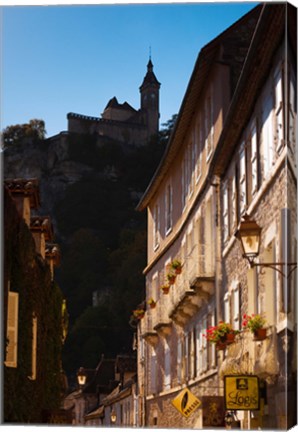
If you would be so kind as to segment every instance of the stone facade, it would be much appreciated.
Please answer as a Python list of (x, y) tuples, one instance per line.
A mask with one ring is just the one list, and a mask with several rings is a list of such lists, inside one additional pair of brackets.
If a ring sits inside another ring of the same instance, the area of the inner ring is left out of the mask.
[[(296, 362), (292, 342), (296, 340), (296, 323), (295, 298), (296, 272), (294, 267), (288, 280), (278, 271), (288, 266), (251, 267), (243, 257), (235, 234), (245, 213), (262, 227), (261, 246), (256, 263), (297, 262), (296, 218), (296, 137), (294, 124), (296, 117), (296, 75), (295, 70), (296, 46), (293, 42), (297, 33), (296, 22), (287, 18), (295, 14), (295, 9), (286, 4), (274, 5), (264, 4), (257, 7), (203, 48), (199, 56), (165, 156), (138, 207), (140, 211), (147, 208), (148, 220), (148, 261), (145, 270), (147, 299), (154, 298), (157, 307), (148, 309), (138, 325), (139, 343), (140, 391), (145, 401), (144, 426), (195, 428), (204, 428), (203, 418), (206, 413), (202, 406), (187, 417), (172, 405), (174, 398), (187, 388), (202, 402), (206, 396), (224, 396), (224, 378), (228, 375), (255, 374), (259, 377), (261, 403), (260, 410), (237, 410), (237, 425), (244, 429), (271, 428), (283, 429), (294, 425), (296, 420), (291, 404), (295, 404)], [(222, 319), (239, 332), (234, 343), (221, 350), (206, 340), (207, 329), (218, 324)], [(243, 314), (265, 314), (268, 338), (257, 342), (249, 330), (242, 328)], [(173, 271), (172, 262), (178, 259), (182, 264), (182, 274), (177, 274), (168, 294), (163, 294), (161, 286), (167, 283), (167, 275)], [(285, 40), (285, 22), (291, 23)], [(231, 61), (228, 68), (223, 59)], [(290, 400), (288, 407), (285, 402), (289, 396)]]

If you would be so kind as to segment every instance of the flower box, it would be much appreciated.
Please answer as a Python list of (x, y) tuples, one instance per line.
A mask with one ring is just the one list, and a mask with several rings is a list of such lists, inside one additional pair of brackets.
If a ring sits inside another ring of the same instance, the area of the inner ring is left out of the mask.
[(267, 329), (265, 328), (259, 328), (253, 332), (254, 336), (253, 340), (256, 341), (261, 341), (266, 339), (267, 335)]

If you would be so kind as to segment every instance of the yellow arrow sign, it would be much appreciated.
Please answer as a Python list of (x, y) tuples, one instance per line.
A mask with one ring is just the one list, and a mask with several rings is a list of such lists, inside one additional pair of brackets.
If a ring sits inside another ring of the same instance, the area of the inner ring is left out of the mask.
[(180, 392), (176, 398), (171, 401), (173, 405), (183, 416), (188, 417), (198, 408), (199, 408), (202, 402), (192, 393), (187, 389), (185, 389)]

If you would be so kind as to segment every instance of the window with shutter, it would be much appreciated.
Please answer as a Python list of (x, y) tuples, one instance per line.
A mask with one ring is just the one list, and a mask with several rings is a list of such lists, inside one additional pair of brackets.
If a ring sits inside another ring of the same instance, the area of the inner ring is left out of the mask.
[(232, 296), (233, 302), (232, 300), (233, 308), (233, 328), (236, 330), (240, 330), (240, 320), (241, 322), (240, 315), (240, 287), (238, 283), (232, 291)]
[(166, 236), (171, 231), (172, 227), (172, 210), (173, 206), (172, 205), (172, 201), (173, 197), (172, 188), (171, 184), (168, 184), (166, 189), (165, 200), (165, 211), (166, 231)]
[(178, 384), (181, 384), (182, 382), (182, 345), (181, 339), (179, 337), (177, 345), (177, 376)]
[(224, 298), (224, 321), (228, 323), (230, 323), (230, 297), (228, 292), (226, 292)]
[(257, 133), (256, 122), (254, 121), (251, 134), (251, 192), (252, 196), (257, 192), (258, 188), (258, 158), (257, 137)]
[(154, 240), (154, 250), (156, 250), (159, 246), (160, 225), (160, 209), (158, 204), (157, 204), (154, 209), (154, 221), (153, 226), (154, 234), (153, 232)]
[(156, 387), (157, 369), (157, 359), (156, 354), (153, 348), (151, 348), (151, 353), (150, 360), (151, 358), (150, 366), (151, 364), (150, 371), (150, 392), (151, 394), (155, 394), (156, 392)]
[(296, 137), (296, 106), (295, 102), (296, 98), (296, 82), (293, 70), (290, 70), (289, 85), (289, 93), (288, 98), (289, 102), (288, 117), (288, 144), (293, 154), (295, 155)]
[(206, 318), (202, 320), (202, 331), (201, 335), (202, 339), (202, 370), (205, 372), (207, 370), (208, 366), (207, 355), (208, 355), (207, 350), (207, 338), (203, 335), (206, 335), (207, 331), (207, 318)]
[(276, 148), (278, 152), (282, 146), (284, 142), (283, 137), (283, 129), (284, 131), (283, 124), (283, 79), (281, 67), (279, 66), (275, 73), (274, 78), (275, 100), (275, 132), (276, 136), (275, 136), (277, 143)]
[(272, 117), (273, 107), (273, 99), (271, 94), (265, 98), (263, 103), (262, 122), (263, 126), (262, 131), (262, 149), (263, 171), (263, 177), (266, 178), (271, 169), (273, 162), (274, 147), (273, 130), (273, 121)]
[(237, 224), (237, 193), (236, 180), (236, 176), (235, 169), (232, 177), (230, 181), (229, 196), (229, 207), (230, 215), (229, 213), (230, 227), (230, 232), (233, 233), (235, 232)]
[(165, 360), (164, 367), (164, 388), (165, 390), (169, 390), (171, 387), (171, 354), (169, 345), (167, 341), (165, 339), (164, 341), (164, 362)]
[(32, 318), (32, 351), (31, 370), (31, 375), (28, 377), (32, 380), (35, 380), (36, 378), (36, 367), (37, 361), (36, 363), (37, 355), (37, 318), (35, 314), (34, 314)]
[(8, 343), (6, 352), (6, 356), (5, 365), (8, 367), (12, 367), (17, 368), (17, 360), (18, 351), (17, 353), (18, 341), (18, 315), (19, 295), (17, 292), (9, 291), (8, 296), (7, 324), (7, 337)]
[(242, 143), (239, 156), (240, 157), (239, 166), (239, 171), (240, 176), (239, 181), (240, 201), (240, 214), (242, 214), (245, 212), (247, 203), (246, 188), (246, 166), (245, 147), (245, 143)]
[(229, 237), (229, 212), (228, 193), (228, 182), (226, 181), (223, 186), (223, 239), (226, 243)]

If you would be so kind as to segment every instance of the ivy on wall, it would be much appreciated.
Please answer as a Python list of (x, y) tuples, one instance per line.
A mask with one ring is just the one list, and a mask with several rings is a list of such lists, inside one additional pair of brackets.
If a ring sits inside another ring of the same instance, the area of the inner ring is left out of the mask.
[[(7, 290), (7, 281), (10, 280), (10, 290), (19, 293), (18, 336), (18, 359), (17, 368), (13, 368), (4, 366), (3, 421), (11, 423), (43, 423), (43, 411), (56, 409), (60, 407), (61, 393), (62, 393), (61, 380), (62, 320), (61, 314), (62, 308), (62, 294), (57, 284), (52, 281), (49, 265), (35, 252), (35, 244), (30, 231), (23, 219), (19, 216), (13, 202), (5, 190), (4, 200), (4, 290)], [(37, 318), (37, 373), (35, 381), (30, 379), (32, 364), (32, 320), (33, 312)], [(4, 296), (5, 319), (7, 305), (5, 301), (7, 297), (7, 291)]]

